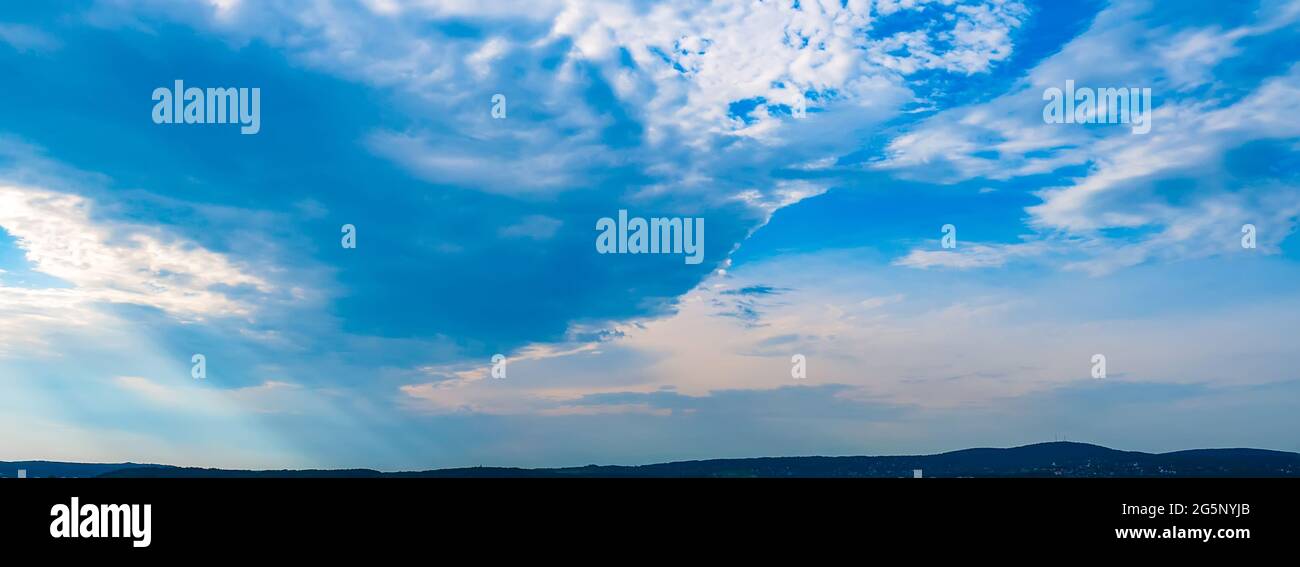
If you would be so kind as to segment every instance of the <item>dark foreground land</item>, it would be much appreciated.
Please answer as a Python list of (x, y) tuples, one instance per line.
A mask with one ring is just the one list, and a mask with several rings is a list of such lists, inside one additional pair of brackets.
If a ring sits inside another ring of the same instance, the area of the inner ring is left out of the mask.
[(1011, 448), (975, 448), (932, 455), (910, 456), (780, 457), (687, 461), (634, 466), (596, 466), (534, 469), (493, 467), (458, 468), (403, 472), (383, 472), (366, 469), (304, 470), (233, 470), (177, 467), (168, 465), (63, 463), (46, 461), (0, 462), (0, 477), (13, 478), (18, 469), (26, 469), (28, 477), (139, 477), (156, 478), (189, 477), (388, 477), (536, 477), (555, 478), (640, 477), (644, 478), (745, 477), (767, 478), (782, 477), (859, 478), (911, 477), (918, 468), (928, 477), (1300, 477), (1300, 453), (1254, 449), (1200, 449), (1157, 454), (1117, 450), (1090, 444), (1070, 442), (1051, 442)]

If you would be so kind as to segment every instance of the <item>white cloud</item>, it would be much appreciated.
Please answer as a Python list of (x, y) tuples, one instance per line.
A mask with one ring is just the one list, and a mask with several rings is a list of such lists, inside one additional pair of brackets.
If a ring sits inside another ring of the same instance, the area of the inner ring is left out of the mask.
[(92, 203), (84, 197), (29, 187), (0, 184), (0, 225), (24, 252), (32, 270), (57, 278), (71, 285), (75, 296), (94, 301), (152, 306), (181, 318), (198, 319), (208, 316), (249, 316), (253, 306), (234, 298), (225, 288), (245, 287), (261, 292), (271, 292), (271, 284), (223, 256), (157, 228), (92, 220)]
[[(1111, 381), (1156, 384), (1200, 384), (1215, 388), (1289, 381), (1300, 356), (1289, 342), (1300, 297), (1295, 294), (1256, 300), (1246, 294), (1217, 305), (1187, 311), (1159, 301), (1143, 305), (1144, 312), (1114, 307), (1110, 303), (1167, 294), (1168, 280), (1150, 272), (1106, 279), (1049, 276), (1029, 282), (1018, 276), (958, 284), (943, 275), (923, 272), (899, 281), (878, 270), (845, 267), (845, 252), (780, 257), (709, 279), (682, 299), (679, 310), (669, 317), (618, 324), (618, 338), (585, 348), (547, 351), (560, 356), (512, 358), (506, 380), (488, 379), (486, 361), (467, 375), (403, 387), (413, 410), (552, 415), (607, 412), (671, 414), (662, 406), (635, 406), (638, 399), (617, 394), (708, 396), (727, 391), (834, 385), (848, 386), (837, 397), (861, 402), (926, 408), (995, 407), (1011, 399), (1052, 390), (1099, 384), (1090, 375), (1092, 354), (1107, 354)], [(719, 312), (723, 291), (761, 283), (786, 290), (764, 306), (760, 326), (747, 325)], [(1210, 263), (1183, 284), (1202, 290), (1236, 283), (1236, 277)], [(790, 357), (797, 352), (806, 355), (808, 378), (792, 380)], [(878, 289), (885, 294), (862, 300), (862, 289)], [(1274, 265), (1280, 278), (1294, 271)], [(630, 358), (639, 361), (634, 367), (622, 363)], [(612, 377), (611, 365), (623, 369)]]
[(66, 332), (84, 332), (103, 327), (112, 318), (91, 307), (89, 301), (72, 290), (64, 289), (32, 289), (4, 286), (0, 281), (0, 358), (38, 354), (50, 354), (45, 334), (55, 329)]
[(212, 317), (253, 317), (256, 307), (233, 292), (242, 288), (258, 293), (271, 292), (272, 284), (229, 259), (160, 229), (97, 219), (92, 215), (93, 205), (86, 197), (0, 182), (0, 227), (13, 238), (16, 246), (22, 250), (31, 271), (57, 278), (58, 285), (43, 288), (15, 287), (0, 280), (0, 356), (45, 351), (45, 336), (51, 332), (88, 331), (106, 326), (115, 319), (100, 308), (106, 304), (127, 304), (154, 307), (182, 321), (197, 321)]
[[(926, 2), (933, 11), (928, 27), (874, 40), (868, 36), (879, 13), (891, 13), (898, 6), (853, 2), (811, 1), (796, 7), (778, 2), (737, 4), (662, 2), (640, 11), (619, 3), (572, 2), (555, 22), (552, 34), (574, 38), (576, 48), (589, 60), (613, 62), (624, 48), (644, 72), (639, 78), (626, 77), (627, 89), (619, 93), (642, 108), (651, 140), (680, 136), (691, 139), (690, 132), (775, 137), (781, 120), (760, 107), (752, 116), (758, 123), (744, 124), (727, 115), (730, 103), (762, 97), (767, 103), (792, 106), (804, 92), (817, 93), (807, 106), (824, 109), (832, 104), (866, 104), (900, 82), (895, 73), (907, 74), (920, 69), (940, 69), (965, 73), (983, 72), (1012, 52), (1008, 31), (1019, 25), (1025, 9), (1017, 2), (992, 2), (958, 6), (941, 16), (951, 3)], [(908, 57), (889, 54), (904, 43), (914, 50)], [(876, 77), (892, 77), (887, 85), (876, 81)]]
[[(1009, 57), (1013, 51), (1011, 32), (1022, 24), (1029, 12), (1021, 2), (1004, 1), (972, 5), (956, 5), (952, 19), (953, 27), (939, 31), (911, 30), (896, 33), (868, 46), (872, 59), (883, 66), (907, 75), (920, 71), (940, 69), (969, 75), (988, 71), (993, 64)], [(944, 4), (940, 2), (917, 2), (907, 7), (914, 10)], [(882, 13), (893, 13), (900, 7), (896, 4), (883, 3), (889, 8), (879, 9)]]
[(323, 397), (327, 392), (305, 388), (301, 385), (281, 380), (265, 380), (257, 384), (236, 388), (214, 388), (203, 382), (184, 379), (168, 382), (137, 376), (117, 376), (112, 381), (114, 386), (135, 396), (160, 410), (182, 414), (229, 416), (238, 416), (246, 414), (289, 414), (312, 413), (320, 417), (328, 412), (328, 405)]
[(911, 250), (907, 255), (894, 261), (895, 265), (921, 269), (934, 268), (945, 268), (964, 269), (1001, 267), (1014, 260), (1039, 256), (1049, 251), (1048, 243), (1039, 241), (1008, 244), (968, 242), (963, 242), (956, 248), (951, 249), (919, 248)]
[(895, 294), (888, 296), (872, 297), (864, 300), (859, 303), (860, 306), (867, 309), (875, 309), (900, 302), (906, 297), (902, 294)]
[[(974, 74), (1011, 55), (1010, 31), (1020, 25), (1025, 10), (1019, 2), (1000, 0), (955, 4), (946, 0), (926, 2), (807, 1), (795, 8), (792, 3), (602, 2), (496, 2), (490, 7), (477, 2), (372, 0), (359, 10), (323, 3), (305, 11), (295, 2), (184, 5), (154, 0), (106, 0), (102, 12), (156, 14), (217, 32), (239, 43), (257, 39), (284, 50), (299, 63), (398, 93), (413, 124), (401, 131), (375, 131), (366, 146), (429, 182), (457, 184), (500, 194), (523, 195), (570, 190), (594, 167), (638, 167), (663, 180), (659, 187), (699, 197), (690, 178), (708, 177), (724, 199), (738, 192), (728, 182), (734, 171), (758, 163), (769, 169), (854, 149), (858, 132), (889, 118), (913, 98), (899, 72), (904, 66)], [(619, 109), (640, 125), (650, 150), (633, 152), (605, 146), (599, 135), (613, 121), (610, 107), (586, 103), (591, 72), (597, 73), (612, 87)], [(893, 39), (871, 37), (877, 18), (900, 10), (924, 10), (927, 17), (910, 38), (919, 53), (905, 57), (880, 51)], [(441, 35), (437, 30), (448, 18), (468, 19), (483, 27), (483, 36)], [(809, 118), (800, 122), (766, 105), (792, 105), (804, 92), (814, 93)], [(498, 92), (508, 95), (510, 119), (495, 122), (489, 117), (487, 97)], [(729, 114), (732, 102), (761, 99), (765, 102), (742, 120)], [(723, 148), (737, 137), (776, 147), (769, 151), (749, 145)], [(761, 203), (793, 202), (778, 195), (758, 197)], [(759, 182), (743, 188), (766, 193), (773, 189)], [(552, 53), (571, 43), (556, 67)]]
[(20, 52), (46, 52), (56, 50), (61, 46), (61, 42), (55, 37), (37, 28), (25, 25), (0, 22), (0, 42), (4, 42)]
[[(1257, 22), (1233, 29), (1152, 27), (1145, 23), (1153, 4), (1132, 2), (1113, 5), (1098, 15), (1090, 29), (1041, 63), (1007, 93), (988, 102), (942, 111), (889, 142), (884, 159), (871, 166), (906, 177), (948, 182), (980, 178), (1007, 180), (1054, 172), (1068, 166), (1083, 166), (1087, 172), (1063, 185), (1040, 190), (1041, 203), (1027, 208), (1030, 225), (1044, 242), (1070, 237), (1071, 247), (1053, 246), (1056, 252), (1087, 254), (1088, 258), (1067, 258), (1063, 266), (1099, 275), (1154, 259), (1170, 260), (1223, 253), (1238, 249), (1239, 228), (1245, 223), (1265, 223), (1271, 228), (1260, 250), (1269, 253), (1294, 229), (1300, 188), (1263, 180), (1227, 193), (1223, 157), (1229, 150), (1256, 140), (1283, 140), (1300, 135), (1300, 125), (1292, 118), (1300, 109), (1300, 67), (1264, 80), (1245, 96), (1235, 99), (1212, 90), (1210, 68), (1227, 58), (1251, 57), (1234, 43), (1243, 38), (1273, 32), (1300, 16), (1300, 1), (1256, 13)], [(1042, 89), (1062, 86), (1068, 78), (1085, 87), (1150, 87), (1157, 102), (1149, 135), (1133, 135), (1126, 126), (1084, 126), (1042, 123)], [(958, 256), (915, 250), (899, 262), (905, 265), (997, 266), (1004, 264), (1009, 251), (1024, 250), (1023, 243), (970, 250)], [(1160, 182), (1194, 180), (1175, 200), (1159, 189)], [(1105, 236), (1106, 229), (1141, 229), (1128, 237)], [(1192, 88), (1208, 88), (1212, 96), (1180, 94)], [(1144, 45), (1154, 57), (1125, 56), (1143, 52)]]
[(407, 408), (426, 413), (449, 413), (468, 412), (504, 415), (534, 413), (555, 408), (556, 403), (576, 395), (572, 392), (539, 389), (534, 386), (521, 388), (517, 385), (529, 363), (596, 353), (598, 348), (598, 342), (582, 341), (567, 345), (531, 344), (506, 358), (505, 364), (506, 378), (489, 378), (492, 363), (485, 361), (480, 363), (466, 362), (427, 366), (419, 369), (420, 373), (438, 379), (434, 381), (403, 385), (399, 389), (404, 396), (402, 402)]
[(401, 165), (417, 176), (432, 183), (458, 184), (488, 192), (510, 195), (527, 195), (575, 188), (580, 179), (579, 174), (587, 167), (606, 160), (597, 146), (576, 147), (557, 140), (558, 146), (536, 153), (524, 151), (502, 153), (489, 142), (465, 142), (460, 148), (450, 149), (446, 139), (439, 140), (385, 131), (371, 133), (366, 142), (372, 151)]
[(504, 237), (520, 237), (538, 240), (550, 239), (563, 224), (561, 220), (541, 215), (529, 215), (520, 220), (520, 222), (502, 228), (499, 233)]

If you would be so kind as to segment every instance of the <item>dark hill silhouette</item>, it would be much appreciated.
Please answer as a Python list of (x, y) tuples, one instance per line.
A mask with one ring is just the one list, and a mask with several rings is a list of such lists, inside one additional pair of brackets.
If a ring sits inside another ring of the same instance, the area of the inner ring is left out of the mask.
[(28, 478), (51, 477), (94, 477), (110, 472), (125, 469), (134, 469), (143, 471), (161, 468), (174, 468), (167, 465), (162, 465), (131, 463), (75, 463), (38, 460), (34, 461), (22, 461), (0, 462), (0, 478), (15, 478), (18, 470), (25, 470)]
[(913, 469), (922, 469), (926, 477), (1272, 477), (1300, 476), (1300, 453), (1252, 449), (1199, 449), (1158, 454), (1117, 450), (1091, 444), (1071, 442), (1050, 442), (1011, 448), (974, 448), (932, 455), (901, 456), (777, 457), (688, 461), (632, 466), (614, 465), (540, 469), (481, 467), (386, 473), (367, 469), (325, 470), (279, 470), (257, 471), (148, 466), (140, 467), (117, 466), (98, 475), (105, 477), (259, 477), (301, 478), (316, 477), (451, 478), (520, 477), (553, 478), (632, 477), (680, 478), (691, 477), (815, 477), (827, 478), (911, 477)]

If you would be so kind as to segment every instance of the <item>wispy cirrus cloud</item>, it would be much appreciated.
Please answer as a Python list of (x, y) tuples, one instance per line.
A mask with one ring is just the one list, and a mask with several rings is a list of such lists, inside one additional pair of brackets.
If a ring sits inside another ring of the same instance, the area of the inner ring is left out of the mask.
[[(915, 249), (899, 264), (915, 266), (997, 267), (1012, 257), (1036, 257), (1051, 249), (1058, 265), (1099, 275), (1148, 261), (1165, 261), (1238, 251), (1242, 224), (1269, 227), (1261, 249), (1269, 253), (1296, 228), (1298, 186), (1295, 177), (1283, 174), (1270, 179), (1240, 179), (1223, 157), (1252, 143), (1288, 143), (1300, 133), (1287, 117), (1294, 112), (1298, 72), (1289, 62), (1276, 68), (1273, 75), (1228, 89), (1210, 73), (1215, 66), (1246, 55), (1238, 44), (1257, 36), (1295, 35), (1283, 24), (1300, 16), (1300, 2), (1265, 2), (1249, 16), (1251, 23), (1226, 30), (1215, 26), (1150, 28), (1143, 23), (1156, 7), (1148, 2), (1116, 3), (1097, 16), (1090, 29), (1053, 56), (1041, 62), (1005, 94), (990, 101), (942, 111), (890, 141), (883, 158), (870, 166), (899, 174), (951, 183), (970, 179), (1033, 180), (1042, 202), (1025, 208), (1039, 243), (979, 244), (949, 256), (931, 250)], [(1039, 115), (1042, 89), (1063, 85), (1067, 79), (1084, 86), (1147, 86), (1157, 98), (1151, 134), (1134, 136), (1125, 128), (1044, 124)], [(1042, 185), (1044, 177), (1064, 171), (1057, 184)], [(1191, 49), (1213, 37), (1217, 49)], [(1068, 246), (1053, 246), (1064, 237), (1071, 239)], [(1176, 198), (1165, 187), (1179, 185)], [(1133, 234), (1118, 236), (1115, 230), (1130, 230)], [(1162, 46), (1144, 52), (1143, 45)]]
[(21, 52), (47, 52), (56, 50), (60, 47), (61, 43), (56, 37), (36, 27), (20, 24), (0, 22), (0, 41)]
[(273, 288), (269, 282), (236, 265), (227, 258), (152, 227), (92, 221), (92, 204), (82, 196), (11, 185), (0, 185), (0, 225), (24, 252), (31, 270), (56, 278), (70, 286), (69, 296), (94, 302), (125, 303), (155, 307), (178, 317), (193, 319), (209, 316), (249, 316), (253, 306), (227, 294), (226, 289), (248, 288), (258, 292), (270, 292)]

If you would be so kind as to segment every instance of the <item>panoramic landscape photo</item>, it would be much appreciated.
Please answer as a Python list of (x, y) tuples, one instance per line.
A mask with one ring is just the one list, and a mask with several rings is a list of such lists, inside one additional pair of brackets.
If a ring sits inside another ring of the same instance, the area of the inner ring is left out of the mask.
[(0, 6), (0, 478), (304, 476), (749, 477), (1283, 477), (1300, 475), (1300, 21), (1300, 0), (1207, 1), (1079, 0), (514, 1), (61, 0)]

